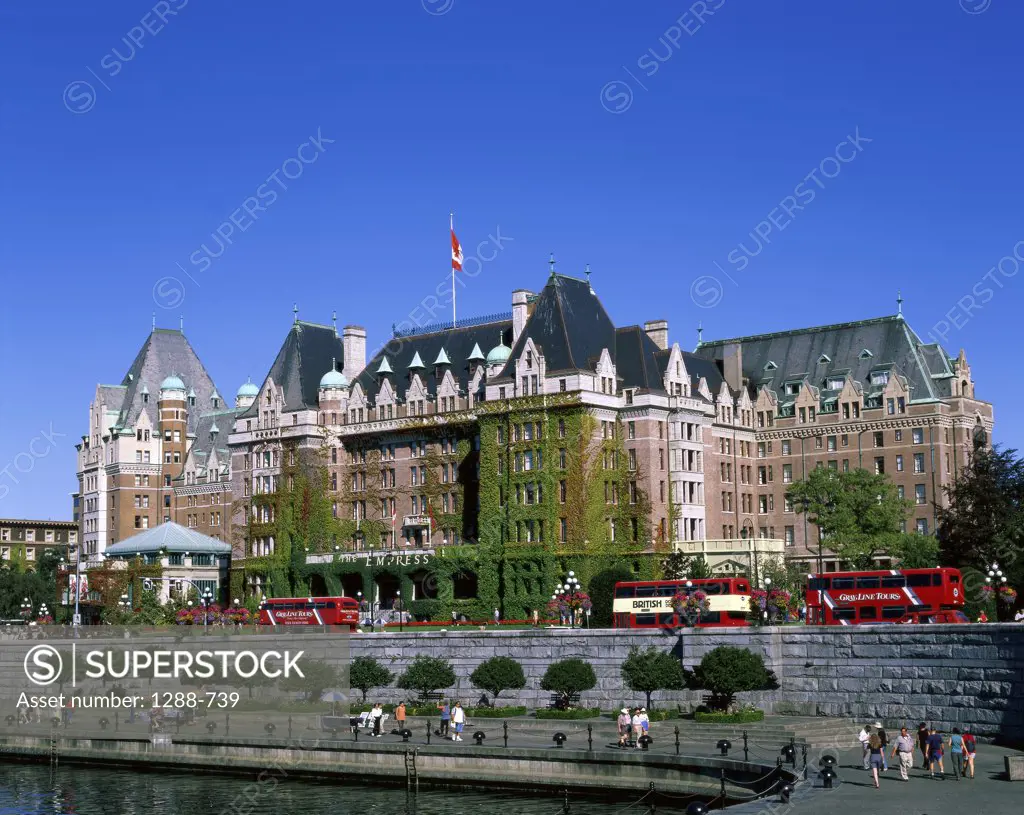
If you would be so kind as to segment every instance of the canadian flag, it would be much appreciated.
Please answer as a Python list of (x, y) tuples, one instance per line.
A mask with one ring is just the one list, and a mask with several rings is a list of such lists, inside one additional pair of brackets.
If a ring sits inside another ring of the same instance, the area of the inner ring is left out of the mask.
[(462, 271), (463, 253), (459, 242), (454, 231), (453, 222), (453, 214), (450, 217), (450, 228), (452, 251), (452, 267), (454, 271)]

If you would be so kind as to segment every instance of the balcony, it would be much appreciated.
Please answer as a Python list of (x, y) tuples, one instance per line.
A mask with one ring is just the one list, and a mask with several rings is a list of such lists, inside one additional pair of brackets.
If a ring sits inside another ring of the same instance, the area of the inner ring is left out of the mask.
[(431, 520), (428, 514), (416, 514), (414, 515), (407, 515), (403, 517), (403, 527), (408, 527), (412, 528), (423, 527), (429, 528), (431, 525)]

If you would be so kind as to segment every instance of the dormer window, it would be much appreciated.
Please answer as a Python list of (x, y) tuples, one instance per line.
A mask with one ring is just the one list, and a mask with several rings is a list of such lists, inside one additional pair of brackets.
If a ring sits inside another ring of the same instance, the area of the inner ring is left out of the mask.
[(789, 395), (795, 395), (799, 394), (801, 383), (797, 382), (790, 382), (785, 385), (785, 393)]
[(527, 350), (526, 355), (526, 369), (532, 369), (533, 365), (533, 355), (531, 350)]
[(822, 354), (818, 359), (818, 364), (828, 364), (832, 361), (830, 357), (826, 354)]
[(875, 371), (870, 374), (870, 383), (873, 385), (884, 385), (888, 383), (889, 379), (889, 371), (885, 370), (880, 371)]
[(869, 350), (865, 348), (860, 351), (859, 358), (862, 359), (868, 359), (873, 357), (873, 353)]
[(828, 379), (826, 385), (827, 389), (834, 390), (840, 390), (844, 387), (845, 379), (841, 377), (833, 377)]
[(766, 371), (773, 371), (777, 369), (777, 364), (773, 361), (770, 360), (765, 364), (764, 369)]

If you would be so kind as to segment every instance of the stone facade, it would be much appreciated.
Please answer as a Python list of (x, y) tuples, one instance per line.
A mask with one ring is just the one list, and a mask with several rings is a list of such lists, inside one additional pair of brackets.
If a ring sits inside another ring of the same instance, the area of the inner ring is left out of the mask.
[[(837, 629), (794, 627), (735, 630), (718, 629), (686, 630), (681, 636), (662, 632), (576, 631), (547, 630), (510, 632), (453, 631), (433, 633), (364, 635), (352, 638), (351, 656), (373, 656), (398, 675), (416, 654), (445, 657), (454, 664), (460, 684), (449, 692), (471, 705), (483, 692), (472, 687), (468, 677), (477, 665), (494, 655), (509, 655), (523, 663), (528, 688), (501, 696), (503, 703), (546, 707), (550, 694), (539, 689), (540, 680), (549, 663), (574, 656), (591, 662), (599, 679), (595, 689), (583, 694), (583, 704), (609, 710), (644, 699), (624, 689), (619, 668), (632, 646), (654, 646), (680, 655), (685, 667), (693, 668), (705, 653), (720, 645), (740, 646), (761, 654), (779, 679), (779, 690), (745, 694), (741, 697), (773, 713), (851, 717), (869, 722), (879, 719), (891, 726), (924, 721), (947, 730), (957, 725), (983, 737), (1019, 742), (1024, 739), (1024, 625), (990, 624), (983, 627), (933, 626), (867, 627)], [(678, 703), (689, 709), (700, 702), (700, 691), (655, 693), (654, 704)], [(389, 687), (380, 697), (396, 700), (403, 692)]]

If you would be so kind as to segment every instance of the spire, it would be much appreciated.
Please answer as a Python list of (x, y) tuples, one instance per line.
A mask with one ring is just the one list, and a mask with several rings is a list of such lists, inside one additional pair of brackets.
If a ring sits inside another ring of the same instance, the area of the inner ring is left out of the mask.
[(298, 322), (298, 310), (297, 303), (296, 303), (294, 304), (293, 305), (293, 322), (296, 323)]
[(902, 318), (903, 313), (902, 310), (903, 300), (902, 295), (900, 290), (898, 290), (897, 297), (898, 312), (897, 316)]
[(332, 311), (332, 322), (335, 336), (337, 337), (337, 320), (336, 311)]
[(473, 348), (470, 354), (467, 358), (468, 361), (481, 360), (481, 361), (485, 359), (484, 355), (479, 345), (479, 343), (475, 343)]
[(382, 358), (377, 370), (377, 374), (388, 374), (393, 373), (393, 371), (388, 360), (386, 356), (382, 357)]
[(183, 333), (183, 315), (184, 314), (180, 315), (179, 320), (180, 332)]
[(552, 277), (556, 275), (555, 266), (555, 258), (553, 252), (552, 252), (549, 259), (550, 273)]
[(422, 361), (422, 360), (417, 350), (412, 360), (409, 364), (408, 368), (411, 370), (416, 369), (422, 369), (426, 367)]
[(702, 336), (703, 330), (702, 325), (702, 321), (698, 323), (697, 331), (698, 335), (698, 346), (702, 345)]
[(156, 328), (156, 312), (152, 312), (152, 331), (155, 332)]
[(591, 271), (588, 263), (585, 267), (585, 272), (586, 278), (588, 285), (589, 290), (592, 295), (595, 294), (591, 282)]
[(446, 365), (450, 365), (451, 361), (443, 347), (442, 346), (434, 362), (434, 366)]

